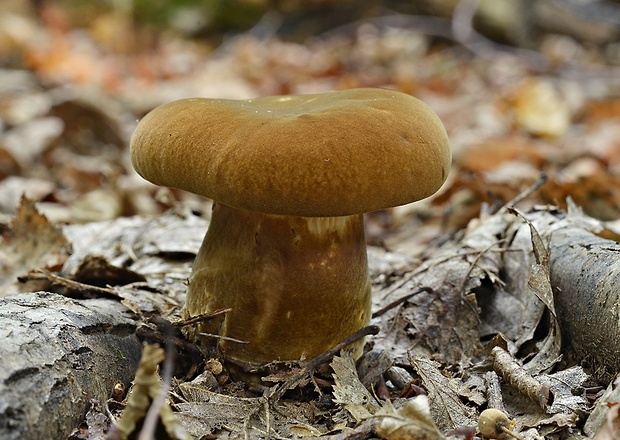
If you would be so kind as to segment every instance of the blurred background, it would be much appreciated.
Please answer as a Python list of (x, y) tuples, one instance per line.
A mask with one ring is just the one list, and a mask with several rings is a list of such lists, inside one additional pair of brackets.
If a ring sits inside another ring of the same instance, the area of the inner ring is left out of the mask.
[(424, 243), (459, 230), (482, 212), (492, 212), (537, 182), (544, 171), (549, 180), (527, 200), (529, 204), (546, 203), (564, 207), (569, 196), (591, 216), (616, 221), (620, 210), (620, 2), (604, 0), (113, 0), (86, 2), (79, 0), (2, 0), (0, 7), (0, 229), (7, 228), (23, 194), (36, 201), (39, 209), (54, 223), (80, 223), (113, 219), (121, 216), (157, 214), (180, 204), (208, 218), (210, 204), (201, 198), (181, 191), (157, 188), (134, 174), (128, 159), (128, 142), (138, 119), (155, 106), (176, 99), (195, 96), (242, 99), (265, 95), (323, 92), (354, 87), (394, 88), (422, 99), (439, 114), (451, 138), (454, 154), (452, 175), (438, 194), (420, 203), (368, 215), (368, 242), (411, 253), (420, 253)]

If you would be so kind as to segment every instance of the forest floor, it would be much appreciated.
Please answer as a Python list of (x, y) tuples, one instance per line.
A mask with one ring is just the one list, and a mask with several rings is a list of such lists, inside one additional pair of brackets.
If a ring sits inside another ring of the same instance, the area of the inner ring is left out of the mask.
[[(620, 361), (617, 342), (599, 352), (588, 347), (588, 323), (577, 322), (557, 295), (567, 278), (553, 275), (576, 263), (559, 260), (555, 252), (577, 235), (551, 240), (559, 228), (598, 233), (579, 238), (584, 246), (596, 237), (606, 240), (600, 248), (614, 249), (620, 229), (620, 30), (598, 15), (572, 10), (563, 28), (544, 26), (545, 20), (522, 16), (533, 36), (519, 34), (507, 20), (489, 23), (485, 2), (436, 2), (446, 7), (398, 10), (399, 2), (364, 2), (365, 8), (352, 12), (345, 1), (281, 10), (265, 1), (239, 1), (235, 13), (211, 2), (159, 3), (150, 10), (137, 0), (133, 9), (115, 4), (80, 6), (71, 2), (2, 2), (0, 13), (0, 298), (37, 291), (116, 297), (137, 315), (140, 340), (153, 343), (168, 334), (153, 322), (153, 314), (173, 323), (179, 319), (191, 263), (209, 223), (211, 202), (190, 193), (157, 187), (139, 177), (129, 162), (128, 142), (139, 119), (161, 103), (188, 97), (243, 99), (269, 95), (317, 93), (359, 87), (384, 87), (412, 94), (428, 104), (443, 121), (451, 142), (453, 159), (450, 176), (440, 191), (425, 201), (365, 215), (375, 312), (394, 307), (372, 319), (380, 332), (367, 338), (369, 365), (356, 365), (345, 354), (331, 353), (324, 360), (331, 369), (312, 370), (301, 364), (288, 376), (272, 377), (272, 387), (254, 387), (231, 380), (213, 356), (180, 350), (176, 367), (168, 366), (171, 412), (161, 416), (170, 438), (333, 436), (337, 438), (474, 438), (481, 410), (499, 406), (509, 415), (508, 426), (524, 439), (617, 438), (620, 432), (615, 377)], [(121, 411), (108, 408), (96, 422), (87, 418), (71, 438), (103, 439)], [(161, 385), (144, 364), (138, 374), (147, 378), (141, 392), (155, 402)], [(592, 7), (605, 7), (609, 17), (620, 17), (618, 3), (592, 1)], [(609, 302), (600, 313), (617, 317), (610, 338), (620, 333), (615, 305)], [(149, 344), (151, 368), (163, 361), (163, 355)], [(612, 252), (599, 264), (610, 267), (616, 265)], [(586, 305), (581, 314), (595, 315)], [(135, 416), (139, 422), (149, 406)]]

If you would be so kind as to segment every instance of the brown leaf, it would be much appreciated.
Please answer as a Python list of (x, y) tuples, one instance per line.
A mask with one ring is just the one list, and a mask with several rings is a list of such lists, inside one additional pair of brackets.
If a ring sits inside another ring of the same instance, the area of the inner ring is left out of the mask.
[(164, 438), (172, 440), (187, 440), (192, 439), (184, 428), (166, 400), (161, 399), (162, 390), (167, 391), (163, 386), (158, 374), (158, 366), (165, 358), (164, 350), (156, 345), (145, 345), (143, 349), (142, 358), (139, 365), (133, 387), (129, 394), (126, 407), (116, 425), (118, 438), (124, 440), (139, 432), (140, 426), (146, 427), (150, 411), (155, 404), (161, 405), (157, 409), (158, 420), (165, 429), (165, 434), (158, 432), (157, 438)]
[[(513, 321), (521, 323), (521, 328), (515, 339), (516, 348), (527, 347), (529, 343), (542, 335), (535, 336), (536, 330), (544, 319), (548, 319), (546, 335), (541, 342), (537, 342), (536, 353), (524, 367), (531, 374), (536, 374), (547, 371), (557, 363), (561, 356), (561, 332), (555, 309), (554, 297), (550, 279), (548, 237), (539, 233), (539, 225), (533, 223), (523, 214), (511, 206), (508, 211), (518, 216), (514, 225), (518, 230), (513, 239), (511, 247), (522, 251), (505, 256), (508, 299), (517, 299), (523, 308), (516, 311), (515, 317), (520, 315), (521, 319)], [(545, 309), (550, 312), (548, 318), (545, 318)], [(526, 225), (518, 225), (522, 220)]]
[(512, 96), (513, 111), (516, 125), (533, 135), (551, 138), (562, 136), (569, 128), (572, 116), (569, 106), (553, 83), (540, 78), (533, 78), (525, 81), (517, 87)]
[(410, 359), (412, 367), (421, 378), (424, 385), (428, 392), (431, 413), (435, 422), (441, 429), (454, 429), (463, 426), (472, 426), (476, 424), (475, 414), (472, 408), (468, 407), (462, 402), (461, 395), (462, 384), (459, 379), (446, 377), (439, 369), (439, 364), (427, 358), (417, 356)]
[(384, 416), (381, 420), (376, 429), (377, 434), (382, 438), (389, 440), (404, 440), (408, 439), (431, 440), (441, 440), (446, 438), (439, 430), (432, 419), (428, 400), (426, 396), (420, 395), (413, 399), (408, 401), (405, 405), (396, 410), (387, 402), (383, 412)]
[(8, 231), (2, 236), (0, 251), (0, 296), (5, 296), (25, 291), (32, 290), (32, 286), (28, 284), (21, 284), (17, 283), (17, 277), (27, 273), (34, 269), (42, 268), (52, 270), (59, 269), (70, 253), (72, 248), (60, 229), (50, 223), (44, 215), (39, 214), (33, 201), (23, 196), (15, 218), (12, 222)]
[(608, 412), (605, 420), (601, 428), (594, 438), (594, 440), (611, 440), (616, 439), (620, 437), (620, 403), (612, 403)]
[(610, 118), (620, 118), (620, 99), (617, 97), (610, 97), (589, 102), (584, 111), (586, 117), (590, 123), (604, 121)]
[(98, 256), (87, 256), (84, 260), (72, 278), (76, 281), (91, 285), (103, 287), (109, 285), (124, 285), (136, 282), (142, 282), (146, 281), (145, 277), (129, 269), (110, 264), (104, 257)]
[(20, 165), (10, 152), (5, 148), (0, 145), (0, 181), (10, 175), (17, 175), (20, 171)]
[(371, 394), (360, 381), (358, 376), (353, 358), (349, 355), (343, 353), (342, 357), (336, 356), (330, 365), (334, 371), (334, 376), (335, 384), (333, 388), (334, 398), (334, 402), (340, 405), (345, 409), (359, 422), (369, 417), (379, 409), (379, 405)]
[(463, 170), (472, 172), (485, 173), (493, 170), (506, 163), (514, 164), (516, 162), (529, 164), (539, 169), (545, 162), (545, 151), (533, 141), (522, 136), (513, 136), (511, 137), (506, 137), (490, 139), (471, 147), (466, 150), (460, 160), (460, 165)]

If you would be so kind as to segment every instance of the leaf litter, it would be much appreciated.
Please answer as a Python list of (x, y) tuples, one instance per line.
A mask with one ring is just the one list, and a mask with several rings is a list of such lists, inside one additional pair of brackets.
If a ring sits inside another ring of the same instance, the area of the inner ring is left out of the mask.
[[(539, 323), (549, 332), (542, 338), (525, 324), (519, 333), (512, 332), (506, 355), (551, 392), (553, 397), (543, 411), (532, 411), (527, 388), (521, 389), (514, 373), (506, 373), (503, 389), (506, 410), (515, 415), (519, 428), (536, 429), (547, 434), (567, 428), (574, 429), (589, 403), (583, 396), (574, 395), (575, 390), (582, 389), (589, 378), (579, 366), (549, 374), (560, 363), (559, 334), (553, 331), (553, 296), (549, 292), (547, 247), (535, 226), (530, 213), (516, 215), (506, 210), (492, 216), (475, 220), (463, 234), (444, 244), (419, 267), (390, 283), (375, 270), (375, 309), (381, 308), (398, 297), (425, 285), (434, 285), (433, 289), (423, 291), (375, 319), (382, 332), (368, 338), (374, 350), (388, 353), (394, 365), (403, 366), (427, 393), (431, 418), (441, 432), (475, 425), (477, 413), (484, 405), (484, 380), (478, 381), (472, 392), (471, 379), (480, 373), (469, 371), (473, 365), (482, 366), (487, 362), (480, 330), (493, 328), (481, 322), (485, 315), (479, 315), (478, 298), (499, 291), (509, 291), (511, 297), (521, 296), (540, 304), (548, 313), (537, 312)], [(73, 246), (74, 254), (67, 259), (69, 243), (55, 226), (44, 254), (62, 257), (42, 265), (36, 259), (25, 262), (19, 269), (25, 272), (36, 267), (45, 267), (64, 276), (78, 277), (90, 260), (102, 280), (113, 280), (111, 273), (131, 270), (143, 277), (107, 286), (131, 309), (145, 317), (154, 313), (178, 320), (182, 298), (175, 294), (189, 273), (192, 253), (199, 247), (198, 237), (204, 233), (206, 222), (191, 215), (172, 212), (157, 219), (143, 218), (66, 227), (68, 237), (80, 237)], [(181, 399), (172, 405), (189, 433), (232, 431), (266, 435), (269, 430), (284, 436), (302, 432), (325, 435), (338, 426), (353, 427), (371, 419), (375, 428), (386, 404), (360, 382), (355, 364), (347, 356), (332, 360), (333, 382), (327, 396), (335, 407), (323, 407), (315, 401), (282, 399), (271, 409), (263, 397), (243, 397), (226, 394), (226, 388), (211, 390), (202, 388), (204, 383), (179, 382), (177, 392)], [(27, 236), (30, 228), (39, 231), (48, 227), (31, 205), (26, 225), (14, 224)], [(83, 277), (83, 281), (96, 284), (96, 276)], [(324, 423), (307, 416), (319, 412)], [(583, 222), (590, 227), (597, 224), (584, 216)], [(391, 395), (399, 391), (389, 382)], [(515, 255), (522, 259), (515, 265)], [(345, 410), (346, 416), (333, 408)], [(111, 242), (124, 244), (110, 247)]]
[[(385, 284), (388, 277), (375, 271), (375, 309), (381, 308), (398, 297), (423, 285), (433, 284), (434, 288), (416, 295), (375, 319), (382, 331), (368, 339), (374, 350), (389, 353), (393, 364), (404, 367), (426, 392), (432, 419), (440, 431), (475, 426), (477, 413), (485, 404), (485, 381), (471, 367), (485, 365), (486, 357), (480, 330), (493, 328), (481, 322), (486, 315), (479, 315), (478, 298), (515, 287), (511, 279), (526, 280), (518, 285), (523, 289), (510, 295), (524, 295), (550, 309), (553, 299), (530, 280), (548, 277), (546, 270), (536, 270), (537, 265), (544, 264), (546, 247), (528, 219), (529, 213), (519, 216), (503, 211), (492, 216), (475, 220), (463, 234), (442, 245), (430, 259), (395, 281)], [(376, 427), (385, 403), (360, 382), (356, 367), (347, 356), (332, 360), (333, 382), (328, 401), (345, 411), (347, 415), (313, 401), (283, 399), (273, 408), (266, 406), (264, 397), (245, 397), (227, 393), (227, 388), (206, 389), (203, 382), (180, 382), (176, 392), (181, 399), (172, 404), (189, 433), (208, 432), (253, 432), (257, 435), (267, 435), (268, 428), (282, 437), (302, 432), (326, 435), (338, 426), (353, 427), (373, 419), (371, 426)], [(156, 220), (155, 228), (151, 218), (133, 218), (130, 223), (114, 221), (72, 227), (69, 236), (90, 237), (91, 241), (75, 244), (76, 253), (84, 262), (99, 254), (131, 270), (151, 267), (143, 275), (144, 281), (111, 287), (133, 311), (146, 315), (155, 312), (175, 319), (182, 303), (171, 298), (161, 302), (161, 297), (175, 290), (189, 273), (192, 246), (195, 252), (199, 245), (178, 244), (178, 237), (192, 228), (199, 237), (203, 233), (207, 223), (195, 217), (172, 212)], [(525, 359), (512, 358), (553, 392), (553, 402), (547, 411), (532, 411), (532, 404), (508, 377), (504, 383), (504, 402), (508, 411), (516, 417), (519, 428), (557, 430), (576, 427), (581, 412), (586, 411), (587, 401), (571, 394), (589, 379), (580, 367), (551, 374), (543, 373), (558, 365), (557, 335), (551, 332), (542, 339), (524, 325), (519, 333), (511, 334), (509, 356), (522, 356), (519, 350), (532, 341), (535, 348), (529, 348)], [(109, 247), (98, 235), (119, 243), (119, 236), (124, 246)], [(67, 272), (77, 273), (75, 263), (66, 260)], [(306, 415), (319, 412), (325, 421), (321, 423)], [(514, 255), (529, 256), (516, 265)], [(390, 395), (400, 392), (389, 381)], [(77, 233), (79, 228), (92, 231), (90, 235)], [(512, 257), (510, 269), (504, 266), (508, 256)], [(526, 240), (516, 240), (521, 236), (530, 237), (529, 248)], [(161, 304), (154, 309), (143, 304)], [(144, 259), (151, 261), (146, 266), (140, 262)], [(545, 313), (538, 313), (538, 319), (542, 320)], [(536, 261), (535, 246), (540, 254)]]
[(21, 292), (44, 290), (48, 283), (18, 283), (18, 278), (25, 275), (33, 269), (59, 270), (71, 252), (71, 245), (58, 226), (50, 223), (46, 217), (38, 212), (33, 201), (23, 196), (16, 216), (3, 234), (0, 249), (0, 296), (12, 295)]
[[(576, 83), (553, 70), (534, 75), (523, 67), (522, 58), (504, 55), (490, 64), (464, 55), (459, 46), (439, 46), (418, 32), (366, 23), (350, 34), (338, 30), (307, 45), (248, 35), (232, 38), (216, 52), (167, 35), (149, 47), (148, 54), (131, 60), (124, 55), (139, 49), (144, 33), (113, 21), (114, 14), (105, 18), (131, 45), (101, 58), (93, 49), (100, 41), (114, 42), (98, 27), (84, 29), (83, 45), (77, 45), (76, 33), (48, 19), (41, 27), (29, 16), (24, 16), (22, 34), (11, 43), (26, 54), (29, 70), (4, 71), (0, 111), (4, 124), (0, 137), (2, 223), (6, 223), (24, 189), (36, 199), (38, 208), (51, 220), (74, 223), (54, 229), (35, 216), (21, 225), (5, 226), (2, 245), (3, 291), (32, 290), (37, 282), (52, 290), (64, 290), (68, 281), (90, 283), (121, 298), (130, 309), (144, 318), (150, 337), (162, 331), (148, 319), (158, 315), (177, 323), (192, 260), (209, 222), (188, 212), (164, 212), (172, 205), (153, 196), (157, 190), (139, 181), (127, 166), (124, 150), (135, 117), (162, 102), (189, 94), (244, 98), (265, 94), (306, 92), (356, 86), (389, 86), (420, 95), (437, 110), (452, 136), (455, 152), (454, 172), (443, 193), (428, 201), (369, 217), (370, 240), (391, 249), (369, 248), (376, 311), (408, 298), (374, 320), (382, 332), (367, 338), (374, 351), (388, 353), (393, 365), (370, 387), (371, 403), (394, 398), (393, 409), (383, 409), (403, 426), (420, 423), (438, 436), (431, 414), (449, 414), (442, 427), (470, 424), (485, 405), (485, 373), (491, 370), (487, 342), (503, 334), (507, 355), (540, 384), (547, 384), (554, 398), (545, 412), (505, 379), (502, 399), (526, 438), (560, 437), (581, 427), (589, 378), (565, 356), (555, 316), (547, 253), (549, 230), (562, 222), (553, 208), (531, 209), (536, 200), (564, 205), (568, 193), (589, 213), (601, 218), (617, 219), (620, 203), (618, 179), (618, 108), (605, 80)], [(260, 404), (260, 390), (236, 389), (222, 376), (192, 384), (195, 390), (218, 383), (204, 395), (228, 408), (254, 410), (252, 433), (259, 436), (305, 434), (339, 435), (358, 428), (362, 434), (390, 436), (379, 428), (381, 410), (367, 407), (357, 394), (342, 394), (334, 403), (334, 389), (360, 389), (349, 361), (334, 357), (337, 372), (312, 374), (278, 401), (294, 422), (284, 429), (287, 417)], [(551, 179), (525, 206), (521, 216), (497, 209), (537, 179), (540, 169), (548, 171)], [(110, 108), (106, 96), (89, 97), (74, 85), (95, 84), (127, 106)], [(613, 438), (617, 409), (598, 407), (606, 424), (599, 438)], [(172, 192), (182, 205), (204, 214), (208, 206), (190, 195)], [(245, 424), (213, 425), (211, 430), (223, 436), (232, 425), (238, 433), (248, 433), (247, 410)], [(38, 268), (58, 278), (35, 279), (22, 276)], [(418, 388), (430, 394), (427, 398), (400, 396)], [(436, 237), (440, 220), (445, 231), (460, 230), (456, 235)], [(193, 399), (178, 392), (183, 382), (174, 390), (186, 400), (173, 403), (178, 410)], [(358, 398), (358, 419), (347, 409)], [(171, 52), (185, 68), (171, 68)], [(395, 383), (397, 367), (409, 383)], [(87, 130), (81, 130), (75, 116), (85, 117)], [(84, 263), (100, 275), (85, 277)], [(0, 34), (19, 35), (9, 25)], [(38, 41), (49, 41), (45, 51), (34, 43)], [(578, 63), (588, 60), (582, 46)], [(541, 219), (540, 212), (552, 215), (553, 221)], [(594, 425), (587, 433), (592, 437), (599, 427)], [(446, 402), (454, 402), (455, 416)], [(363, 421), (362, 408), (371, 416)], [(379, 391), (382, 378), (387, 391)], [(447, 204), (451, 214), (442, 215)], [(7, 51), (4, 38), (0, 50)]]

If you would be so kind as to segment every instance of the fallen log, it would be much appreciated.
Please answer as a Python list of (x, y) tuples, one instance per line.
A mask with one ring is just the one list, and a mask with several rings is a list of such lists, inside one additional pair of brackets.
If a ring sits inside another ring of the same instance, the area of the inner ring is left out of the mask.
[(135, 335), (135, 321), (128, 309), (117, 301), (106, 299), (73, 300), (54, 293), (34, 292), (0, 298), (0, 438), (4, 440), (65, 439), (82, 420), (92, 398), (101, 401), (108, 399), (115, 384), (120, 382), (126, 385), (132, 380), (140, 357), (141, 343)]
[[(592, 368), (592, 373), (604, 383), (620, 370), (620, 281), (620, 243), (596, 234), (614, 237), (614, 233), (606, 229), (603, 223), (586, 215), (569, 200), (568, 214), (553, 207), (534, 209), (526, 214), (519, 214), (512, 230), (519, 231), (514, 237), (504, 260), (506, 273), (511, 274), (508, 278), (516, 281), (506, 287), (514, 294), (529, 290), (528, 277), (523, 277), (523, 268), (531, 267), (534, 272), (535, 260), (542, 259), (537, 269), (543, 266), (550, 287), (548, 299), (539, 297), (557, 318), (562, 337), (562, 350), (556, 354), (574, 355), (570, 361), (584, 363)], [(535, 232), (531, 232), (530, 227), (523, 222), (528, 222)]]
[(564, 341), (570, 345), (580, 357), (586, 359), (598, 369), (603, 369), (612, 374), (620, 371), (620, 246), (618, 242), (602, 238), (582, 228), (569, 226), (557, 230), (551, 233), (549, 242), (551, 262), (551, 281), (554, 291), (557, 312), (563, 331)]

